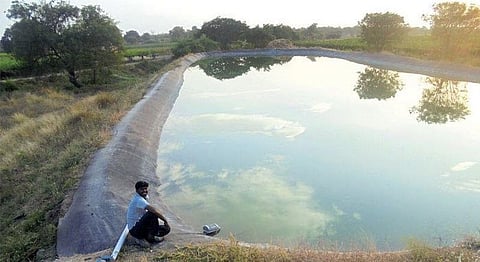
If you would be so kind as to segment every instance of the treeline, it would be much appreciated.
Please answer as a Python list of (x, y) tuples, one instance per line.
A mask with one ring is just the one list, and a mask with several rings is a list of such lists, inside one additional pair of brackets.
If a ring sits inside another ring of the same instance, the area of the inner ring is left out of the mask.
[[(279, 25), (265, 24), (261, 26), (250, 27), (243, 22), (234, 19), (218, 17), (205, 23), (199, 28), (195, 26), (188, 30), (177, 25), (161, 38), (168, 39), (178, 43), (173, 49), (174, 56), (181, 56), (191, 52), (200, 52), (214, 50), (223, 50), (243, 48), (266, 48), (273, 40), (284, 39), (305, 46), (313, 46), (317, 43), (333, 43), (330, 47), (336, 44), (327, 40), (342, 39), (360, 39), (353, 48), (377, 52), (384, 51), (395, 51), (403, 42), (409, 46), (402, 51), (426, 58), (456, 61), (460, 58), (476, 57), (480, 56), (480, 9), (476, 5), (457, 2), (445, 2), (432, 5), (432, 13), (422, 15), (422, 19), (430, 24), (429, 28), (410, 27), (399, 14), (389, 12), (381, 13), (368, 13), (360, 20), (356, 26), (343, 28), (337, 27), (320, 27), (315, 23), (305, 28), (293, 28), (287, 25)], [(132, 29), (124, 37), (127, 44), (140, 44), (145, 42), (145, 38)], [(411, 38), (416, 38), (417, 46), (411, 44)]]
[[(229, 18), (218, 17), (203, 24), (201, 28), (194, 26), (187, 30), (180, 26), (174, 27), (167, 33), (155, 36), (162, 41), (170, 41), (178, 43), (173, 49), (174, 56), (181, 56), (191, 52), (200, 52), (221, 49), (225, 50), (229, 49), (248, 48), (264, 48), (272, 41), (278, 39), (286, 39), (292, 41), (310, 41), (334, 39), (341, 39), (358, 37), (360, 34), (360, 26), (348, 27), (320, 27), (315, 23), (308, 27), (296, 29), (287, 25), (279, 24), (280, 25), (267, 24), (251, 28), (243, 22)], [(127, 45), (141, 45), (151, 43), (151, 35), (140, 35), (136, 30), (130, 30), (124, 35), (124, 39)]]
[[(337, 39), (358, 39), (354, 41), (345, 42), (340, 45), (356, 50), (381, 51), (392, 51), (412, 35), (420, 35), (428, 37), (428, 41), (418, 41), (418, 46), (411, 45), (403, 50), (407, 54), (418, 54), (425, 58), (459, 61), (459, 57), (480, 57), (480, 10), (478, 6), (455, 2), (434, 3), (432, 13), (423, 15), (423, 19), (430, 24), (430, 28), (411, 28), (399, 14), (389, 12), (381, 13), (367, 13), (355, 27), (320, 27), (315, 23), (305, 28), (293, 28), (287, 25), (265, 24), (261, 26), (250, 27), (244, 22), (230, 18), (217, 17), (199, 27), (195, 26), (187, 30), (179, 26), (172, 28), (168, 33), (156, 35), (145, 33), (141, 35), (133, 29), (123, 35), (114, 22), (97, 6), (85, 6), (80, 9), (65, 2), (53, 0), (39, 4), (14, 1), (7, 13), (7, 17), (17, 21), (6, 30), (1, 40), (3, 50), (11, 54), (26, 71), (39, 73), (65, 71), (74, 86), (81, 88), (82, 84), (78, 80), (78, 71), (92, 70), (92, 82), (102, 69), (119, 63), (127, 58), (173, 54), (176, 58), (191, 53), (218, 50), (291, 47), (295, 44), (302, 46), (318, 46), (319, 41), (327, 41)], [(326, 42), (330, 48), (335, 48), (336, 42)], [(140, 49), (149, 45), (148, 51)]]
[[(305, 40), (341, 39), (356, 37), (360, 35), (360, 26), (346, 27), (333, 27), (329, 26), (323, 27), (319, 27), (317, 23), (314, 23), (306, 28), (300, 28), (298, 29), (283, 25), (277, 25), (267, 24), (263, 26), (263, 28), (270, 29), (276, 28), (274, 30), (281, 34), (280, 31), (287, 31), (286, 35), (290, 35), (290, 32), (294, 32), (292, 39)], [(196, 26), (194, 26), (190, 29), (185, 29), (181, 26), (176, 26), (167, 33), (153, 35), (148, 33), (144, 33), (141, 35), (135, 30), (129, 30), (124, 35), (124, 39), (127, 45), (151, 44), (161, 42), (171, 41), (175, 42), (182, 41), (198, 37), (201, 30)], [(426, 29), (417, 28), (417, 29), (426, 31)]]

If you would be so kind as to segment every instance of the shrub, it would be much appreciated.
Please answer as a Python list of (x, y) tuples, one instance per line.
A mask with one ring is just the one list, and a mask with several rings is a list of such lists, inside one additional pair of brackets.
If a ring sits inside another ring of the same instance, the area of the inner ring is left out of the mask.
[(18, 90), (18, 87), (11, 81), (3, 81), (5, 82), (0, 82), (0, 95), (5, 94), (6, 94), (7, 98), (10, 98), (12, 93), (17, 90)]
[(172, 54), (173, 53), (175, 57), (180, 57), (186, 55), (190, 53), (194, 53), (205, 52), (219, 49), (219, 43), (216, 42), (210, 39), (203, 35), (203, 36), (197, 39), (190, 39), (183, 41), (179, 42), (172, 50)]

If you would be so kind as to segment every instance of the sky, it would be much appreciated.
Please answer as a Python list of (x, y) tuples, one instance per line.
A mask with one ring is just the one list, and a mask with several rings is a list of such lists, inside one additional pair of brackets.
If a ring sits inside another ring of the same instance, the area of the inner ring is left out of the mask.
[[(112, 18), (116, 21), (119, 28), (124, 33), (130, 30), (135, 30), (141, 34), (146, 33), (155, 34), (166, 33), (176, 26), (180, 26), (187, 30), (195, 26), (199, 28), (205, 23), (217, 17), (230, 18), (244, 22), (250, 27), (261, 26), (265, 24), (283, 24), (296, 28), (307, 27), (315, 23), (319, 26), (350, 27), (356, 25), (367, 13), (384, 12), (392, 12), (404, 17), (405, 22), (412, 26), (429, 26), (422, 19), (422, 14), (431, 14), (433, 10), (433, 4), (446, 1), (432, 0), (416, 0), (412, 1), (384, 0), (296, 0), (287, 2), (276, 0), (243, 0), (239, 1), (217, 0), (175, 0), (171, 1), (151, 0), (65, 0), (71, 4), (80, 7), (87, 5), (98, 5)], [(5, 13), (11, 4), (11, 0), (0, 0), (0, 28), (2, 36), (5, 28), (9, 27), (15, 22), (6, 18)], [(467, 0), (463, 2), (480, 6), (480, 0)], [(25, 0), (29, 2), (40, 2), (40, 0)]]

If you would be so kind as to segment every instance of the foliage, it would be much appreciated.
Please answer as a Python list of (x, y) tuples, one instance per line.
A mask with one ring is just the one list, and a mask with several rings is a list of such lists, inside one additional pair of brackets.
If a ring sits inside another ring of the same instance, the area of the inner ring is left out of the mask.
[(293, 41), (299, 39), (299, 37), (297, 33), (292, 27), (285, 25), (282, 24), (278, 25), (266, 24), (262, 27), (266, 32), (274, 36), (275, 39), (288, 39)]
[(1, 46), (4, 52), (8, 52), (8, 53), (12, 52), (12, 48), (13, 48), (10, 40), (12, 37), (11, 29), (9, 28), (7, 28), (4, 33), (0, 41)]
[(116, 26), (113, 20), (106, 16), (98, 6), (84, 6), (81, 10), (63, 1), (56, 2), (52, 1), (39, 4), (14, 1), (8, 12), (8, 18), (19, 20), (13, 24), (9, 35), (3, 35), (12, 47), (12, 54), (18, 59), (29, 65), (35, 65), (44, 67), (48, 65), (66, 70), (69, 75), (70, 82), (77, 87), (81, 86), (77, 79), (77, 71), (82, 69), (102, 67), (118, 63), (120, 58), (120, 52), (123, 45), (123, 41), (120, 31)]
[(274, 35), (263, 29), (258, 26), (255, 27), (251, 29), (249, 29), (246, 33), (246, 37), (245, 37), (248, 43), (251, 43), (252, 47), (255, 48), (262, 48), (266, 47), (269, 42), (275, 39)]
[(207, 51), (218, 50), (220, 44), (210, 39), (205, 36), (203, 36), (197, 39), (190, 39), (183, 41), (178, 42), (176, 46), (172, 49), (172, 53), (173, 53), (175, 57), (180, 57), (190, 53), (207, 52)]
[(123, 37), (126, 43), (129, 44), (136, 44), (140, 41), (141, 37), (138, 32), (134, 30), (129, 30), (131, 31), (127, 31)]
[(1, 95), (6, 94), (6, 96), (9, 100), (11, 98), (11, 94), (15, 91), (19, 89), (18, 88), (14, 82), (10, 81), (3, 81), (5, 82), (0, 82), (0, 96), (3, 96)]
[(399, 79), (399, 75), (397, 72), (393, 72), (383, 69), (379, 69), (370, 67), (366, 67), (364, 71), (359, 73), (359, 77), (356, 85), (354, 89), (358, 94), (361, 99), (372, 99), (385, 100), (389, 98), (394, 97), (396, 93), (402, 89), (402, 84)]
[(392, 44), (392, 52), (400, 55), (411, 56), (424, 59), (435, 59), (435, 53), (434, 49), (435, 44), (430, 35), (419, 35), (407, 36), (400, 42)]
[(318, 30), (317, 23), (313, 23), (312, 25), (301, 31), (301, 38), (305, 40), (322, 39), (323, 37), (323, 36)]
[(457, 56), (468, 56), (470, 51), (476, 44), (478, 47), (478, 43), (480, 32), (480, 8), (473, 5), (467, 7), (466, 3), (452, 2), (444, 2), (433, 5), (433, 9), (434, 13), (430, 15), (424, 15), (424, 20), (431, 24), (431, 31), (432, 36), (439, 45), (439, 54), (444, 58), (450, 59)]
[(230, 44), (236, 41), (243, 40), (245, 39), (245, 34), (249, 28), (245, 23), (229, 18), (224, 18), (218, 17), (203, 24), (199, 32), (214, 41), (219, 43), (222, 49), (228, 49)]
[(172, 41), (177, 41), (182, 40), (186, 38), (187, 34), (184, 28), (179, 26), (176, 26), (169, 31), (169, 35)]
[(359, 38), (350, 38), (346, 39), (340, 39), (318, 40), (302, 40), (296, 41), (293, 43), (297, 46), (308, 47), (320, 47), (334, 49), (339, 50), (358, 51), (362, 51), (366, 49), (366, 44)]
[(370, 13), (366, 14), (364, 18), (358, 23), (361, 28), (361, 37), (366, 43), (369, 48), (375, 51), (381, 51), (385, 49), (390, 47), (395, 42), (402, 40), (406, 33), (407, 26), (404, 21), (403, 17), (402, 17), (397, 14), (388, 12), (384, 13)]
[(331, 39), (338, 39), (342, 38), (344, 32), (348, 31), (343, 29), (334, 27), (319, 27), (318, 28), (317, 23), (313, 23), (313, 24), (306, 28), (302, 28), (298, 30), (297, 29), (298, 33), (300, 39), (307, 40)]
[(0, 53), (0, 71), (5, 71), (14, 70), (19, 68), (23, 65), (21, 63), (9, 54), (4, 53)]

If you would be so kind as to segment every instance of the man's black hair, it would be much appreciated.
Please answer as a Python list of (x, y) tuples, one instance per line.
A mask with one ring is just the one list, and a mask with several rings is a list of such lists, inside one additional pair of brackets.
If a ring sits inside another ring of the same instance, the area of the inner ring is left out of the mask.
[(135, 185), (135, 189), (138, 190), (138, 189), (143, 187), (147, 187), (149, 186), (148, 182), (142, 181), (138, 181)]

